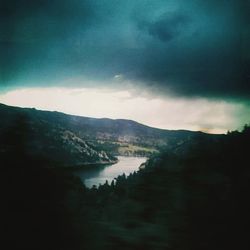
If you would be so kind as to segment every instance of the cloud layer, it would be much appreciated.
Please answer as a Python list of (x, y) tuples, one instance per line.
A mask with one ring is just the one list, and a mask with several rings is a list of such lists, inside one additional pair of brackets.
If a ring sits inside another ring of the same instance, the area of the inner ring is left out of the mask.
[(248, 122), (250, 109), (242, 105), (235, 103), (223, 101), (213, 101), (202, 98), (196, 98), (190, 99), (166, 97), (164, 98), (156, 97), (149, 99), (145, 97), (132, 95), (129, 91), (122, 90), (118, 91), (110, 89), (101, 90), (99, 89), (90, 89), (82, 88), (78, 89), (60, 88), (27, 88), (20, 90), (16, 90), (0, 95), (0, 102), (10, 105), (25, 107), (34, 107), (40, 109), (61, 111), (66, 113), (99, 118), (105, 117), (117, 119), (117, 118), (130, 119), (155, 127), (167, 129), (180, 129), (199, 130), (211, 133), (225, 133), (229, 130), (241, 129), (243, 124)]
[[(190, 0), (136, 0), (102, 0), (98, 1), (84, 0), (56, 0), (52, 1), (10, 0), (1, 3), (0, 14), (0, 84), (2, 88), (22, 86), (53, 86), (62, 85), (70, 79), (71, 87), (85, 87), (86, 80), (98, 83), (97, 88), (102, 85), (116, 87), (125, 86), (127, 82), (134, 83), (138, 89), (152, 89), (161, 94), (189, 97), (208, 97), (241, 99), (248, 100), (250, 96), (250, 80), (249, 23), (249, 18), (247, 14), (249, 7), (249, 1), (243, 0), (216, 1)], [(74, 79), (82, 79), (82, 81), (74, 81)], [(123, 76), (118, 79), (114, 76)]]

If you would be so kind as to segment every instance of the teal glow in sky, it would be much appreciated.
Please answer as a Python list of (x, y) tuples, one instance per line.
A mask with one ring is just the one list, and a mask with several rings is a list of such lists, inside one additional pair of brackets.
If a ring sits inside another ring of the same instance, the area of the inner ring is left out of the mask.
[[(35, 0), (10, 0), (1, 2), (0, 16), (0, 101), (21, 106), (34, 106), (51, 110), (56, 109), (66, 112), (92, 116), (130, 118), (154, 126), (169, 128), (203, 129), (214, 132), (237, 128), (248, 122), (250, 102), (250, 54), (249, 1), (243, 0), (119, 0)], [(134, 110), (128, 101), (124, 106), (124, 99), (118, 100), (121, 94), (126, 92), (132, 95)], [(77, 94), (73, 99), (70, 93), (78, 89), (84, 90), (85, 94), (81, 100)], [(57, 91), (63, 91), (62, 95), (67, 102), (57, 97)], [(90, 105), (83, 101), (87, 96), (92, 96)], [(101, 97), (93, 95), (94, 91), (100, 93)], [(46, 101), (44, 93), (51, 98)], [(42, 97), (37, 96), (38, 88)], [(79, 105), (84, 105), (83, 109), (79, 110)], [(140, 110), (140, 104), (146, 109)], [(158, 103), (153, 105), (152, 100)], [(112, 109), (116, 106), (117, 110)]]

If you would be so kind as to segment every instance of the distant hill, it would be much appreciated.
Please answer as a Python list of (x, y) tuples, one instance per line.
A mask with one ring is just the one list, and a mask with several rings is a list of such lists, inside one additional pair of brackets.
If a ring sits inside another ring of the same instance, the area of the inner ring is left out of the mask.
[[(201, 136), (190, 143), (184, 144), (176, 150), (164, 152), (148, 160), (142, 170), (127, 177), (123, 175), (117, 177), (115, 183), (101, 185), (98, 189), (91, 190), (95, 204), (84, 210), (93, 212), (94, 208), (98, 207), (98, 211), (94, 217), (98, 222), (93, 230), (93, 241), (85, 248), (94, 250), (105, 249), (144, 249), (148, 250), (155, 249), (188, 250), (250, 249), (249, 229), (250, 221), (250, 202), (249, 198), (250, 186), (249, 156), (250, 140), (250, 126), (245, 126), (242, 132), (234, 131), (213, 142)], [(184, 147), (185, 151), (180, 154), (180, 149)], [(98, 237), (99, 241), (94, 240)]]
[(183, 130), (172, 131), (149, 127), (131, 120), (119, 119), (116, 120), (104, 118), (100, 119), (69, 115), (60, 112), (40, 111), (35, 109), (14, 107), (0, 104), (0, 115), (1, 119), (0, 130), (0, 140), (1, 138), (0, 152), (2, 153), (19, 148), (19, 150), (24, 150), (29, 154), (43, 157), (50, 161), (69, 166), (96, 163), (112, 163), (116, 161), (115, 155), (131, 155), (148, 156), (159, 151), (162, 148), (177, 149), (183, 144), (192, 142), (193, 138), (204, 137), (211, 139), (215, 139), (219, 136), (205, 134), (200, 132), (195, 132)]

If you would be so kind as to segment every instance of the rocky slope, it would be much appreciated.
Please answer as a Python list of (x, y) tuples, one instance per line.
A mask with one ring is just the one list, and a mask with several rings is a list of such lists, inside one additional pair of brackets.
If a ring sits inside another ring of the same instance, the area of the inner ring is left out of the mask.
[(65, 165), (79, 165), (93, 163), (111, 163), (116, 161), (115, 155), (140, 156), (149, 156), (157, 152), (164, 147), (172, 150), (183, 144), (192, 142), (194, 138), (200, 137), (213, 138), (217, 137), (199, 132), (194, 132), (182, 130), (174, 131), (160, 129), (149, 127), (134, 121), (121, 119), (116, 120), (103, 118), (99, 119), (69, 115), (57, 112), (41, 111), (34, 109), (13, 107), (0, 104), (0, 114), (1, 118), (0, 131), (0, 136), (1, 142), (0, 149), (2, 153), (6, 151), (11, 150), (19, 145), (20, 149), (24, 150), (30, 154), (43, 157), (48, 160)]

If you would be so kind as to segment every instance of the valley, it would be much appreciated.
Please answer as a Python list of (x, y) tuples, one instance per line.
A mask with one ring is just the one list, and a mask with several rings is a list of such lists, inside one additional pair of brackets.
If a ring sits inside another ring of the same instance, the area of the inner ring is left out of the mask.
[(53, 165), (64, 167), (74, 167), (92, 164), (111, 164), (117, 162), (117, 156), (134, 156), (149, 157), (160, 152), (163, 149), (174, 150), (178, 151), (179, 145), (190, 144), (197, 137), (207, 138), (211, 139), (219, 136), (205, 134), (205, 133), (180, 130), (173, 131), (154, 128), (129, 120), (119, 119), (115, 120), (104, 118), (101, 119), (75, 116), (57, 112), (42, 111), (34, 109), (13, 107), (0, 104), (0, 115), (2, 121), (0, 125), (0, 139), (1, 137), (0, 152), (3, 153), (20, 149), (33, 157), (41, 157), (49, 161)]
[(124, 249), (134, 250), (171, 249), (175, 250), (200, 249), (208, 250), (215, 249), (243, 249), (250, 242), (246, 228), (249, 223), (249, 185), (250, 175), (247, 163), (249, 145), (250, 127), (246, 125), (242, 132), (234, 131), (224, 135), (212, 135), (199, 132), (159, 130), (132, 121), (124, 120), (97, 119), (72, 116), (60, 113), (19, 108), (0, 105), (0, 153), (1, 173), (0, 178), (3, 215), (2, 224), (5, 229), (4, 242), (12, 249), (50, 249), (75, 250), (84, 249), (95, 250)]

